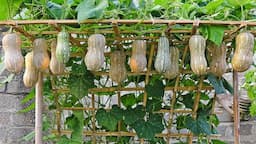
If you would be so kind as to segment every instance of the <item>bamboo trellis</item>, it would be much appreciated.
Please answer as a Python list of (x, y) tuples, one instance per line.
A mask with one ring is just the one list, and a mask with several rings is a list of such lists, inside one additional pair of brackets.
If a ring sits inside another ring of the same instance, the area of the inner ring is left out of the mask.
[[(149, 82), (151, 76), (157, 74), (152, 68), (153, 58), (156, 51), (156, 40), (163, 31), (161, 30), (155, 30), (144, 32), (145, 36), (141, 37), (135, 36), (136, 30), (121, 30), (120, 26), (126, 25), (128, 26), (137, 24), (144, 25), (156, 25), (167, 26), (166, 33), (169, 34), (183, 34), (183, 41), (173, 41), (173, 43), (184, 45), (183, 53), (180, 64), (180, 75), (192, 74), (191, 70), (184, 69), (183, 67), (185, 58), (188, 53), (188, 49), (187, 42), (189, 37), (196, 32), (196, 29), (201, 25), (220, 25), (233, 26), (236, 28), (225, 31), (225, 40), (230, 41), (234, 38), (233, 34), (237, 32), (241, 28), (245, 26), (256, 26), (256, 22), (244, 21), (203, 21), (195, 20), (197, 21), (189, 20), (87, 20), (80, 23), (82, 25), (88, 25), (92, 24), (107, 25), (113, 27), (110, 29), (100, 29), (96, 32), (104, 34), (113, 34), (113, 37), (107, 39), (107, 41), (115, 41), (118, 45), (121, 42), (128, 40), (143, 39), (148, 40), (148, 52), (147, 50), (148, 61), (147, 72), (135, 73), (128, 72), (128, 75), (145, 75), (145, 85)], [(121, 131), (119, 122), (118, 127), (118, 131), (112, 132), (99, 131), (96, 124), (95, 113), (98, 108), (95, 104), (97, 92), (117, 92), (118, 98), (118, 105), (121, 105), (120, 100), (121, 92), (136, 91), (144, 91), (144, 87), (120, 87), (92, 88), (88, 90), (91, 95), (91, 107), (61, 107), (58, 103), (58, 98), (57, 93), (68, 93), (69, 89), (63, 89), (53, 88), (53, 92), (55, 95), (55, 101), (57, 109), (56, 112), (56, 122), (57, 128), (51, 132), (59, 135), (64, 134), (69, 134), (72, 132), (61, 128), (61, 115), (63, 111), (70, 110), (80, 110), (92, 112), (92, 130), (86, 130), (82, 133), (86, 136), (91, 136), (93, 143), (97, 143), (97, 136), (129, 136), (133, 137), (137, 135), (133, 131), (127, 132)], [(196, 118), (198, 106), (200, 98), (200, 92), (206, 90), (213, 90), (212, 86), (207, 86), (203, 85), (204, 75), (199, 78), (199, 84), (194, 86), (180, 86), (180, 77), (178, 76), (175, 80), (175, 85), (172, 87), (166, 87), (165, 91), (173, 91), (173, 95), (170, 101), (171, 107), (168, 109), (163, 109), (158, 112), (161, 113), (169, 113), (168, 128), (169, 130), (173, 125), (173, 118), (174, 113), (187, 113), (191, 114), (193, 118)], [(12, 20), (10, 21), (0, 21), (0, 25), (9, 26), (13, 27), (14, 30), (24, 35), (29, 40), (33, 41), (37, 35), (56, 35), (61, 29), (61, 25), (78, 25), (77, 20)], [(36, 144), (42, 144), (42, 124), (41, 115), (42, 111), (41, 107), (42, 99), (41, 100), (42, 92), (42, 87), (43, 83), (40, 77), (36, 87), (36, 118), (39, 118), (36, 122)], [(176, 101), (176, 96), (178, 91), (196, 91), (196, 95), (193, 107), (193, 109), (175, 109), (174, 105)], [(237, 72), (233, 72), (234, 98), (233, 106), (234, 112), (234, 138), (235, 144), (239, 144), (239, 121), (238, 98), (238, 87)], [(192, 144), (193, 138), (193, 133), (174, 133), (167, 131), (169, 132), (157, 134), (156, 137), (165, 137), (170, 144), (171, 142), (171, 138), (175, 138), (184, 137), (189, 138), (189, 143)], [(39, 32), (31, 30), (26, 31), (24, 27), (31, 25), (49, 25), (52, 29)], [(70, 42), (73, 45), (80, 46), (84, 46), (83, 42), (87, 42), (87, 38), (83, 38), (71, 37)], [(71, 34), (91, 34), (95, 32), (92, 30), (67, 30)], [(191, 25), (192, 29), (182, 29), (176, 30), (171, 28), (176, 25)], [(147, 105), (147, 94), (144, 92), (143, 105)], [(108, 72), (94, 72), (95, 75), (108, 75)], [(72, 56), (84, 56), (84, 54), (78, 53), (73, 53)], [(140, 138), (140, 143), (144, 143), (144, 140)], [(153, 36), (149, 36), (145, 34), (156, 34)], [(104, 55), (109, 57), (109, 51)], [(255, 35), (256, 31), (250, 31)], [(130, 55), (130, 52), (126, 52), (127, 55)], [(128, 37), (123, 37), (120, 35), (125, 35)], [(52, 81), (52, 85), (54, 86), (54, 81)], [(66, 73), (62, 75), (70, 75)], [(215, 138), (215, 135), (211, 136)]]

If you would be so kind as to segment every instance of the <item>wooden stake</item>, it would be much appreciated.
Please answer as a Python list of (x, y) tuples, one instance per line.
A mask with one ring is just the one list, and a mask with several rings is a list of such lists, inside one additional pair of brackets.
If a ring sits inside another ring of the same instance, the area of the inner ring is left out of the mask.
[(35, 144), (41, 144), (43, 143), (42, 138), (42, 114), (43, 98), (43, 93), (42, 95), (43, 89), (43, 74), (40, 72), (39, 71), (38, 80), (36, 84), (35, 93), (36, 91), (35, 100)]
[(239, 102), (238, 86), (238, 75), (236, 71), (233, 71), (233, 84), (234, 92), (233, 103), (234, 119), (234, 144), (240, 144), (240, 136), (239, 132), (240, 128), (240, 123), (239, 108), (239, 104), (238, 100)]

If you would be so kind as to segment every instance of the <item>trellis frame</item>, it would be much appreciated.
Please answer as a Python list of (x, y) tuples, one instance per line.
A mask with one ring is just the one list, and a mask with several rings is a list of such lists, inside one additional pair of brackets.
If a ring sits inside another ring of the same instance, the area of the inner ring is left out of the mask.
[[(191, 20), (85, 20), (79, 24), (108, 24), (113, 25), (113, 31), (105, 31), (105, 33), (115, 33), (115, 40), (119, 42), (125, 39), (120, 37), (120, 33), (123, 33), (118, 30), (118, 24), (129, 24), (127, 25), (136, 24), (166, 24), (171, 27), (172, 25), (179, 24), (188, 24), (193, 25), (192, 30), (172, 30), (168, 29), (168, 33), (195, 33), (195, 29), (201, 24), (220, 25), (230, 25), (239, 26), (236, 30), (227, 31), (227, 36), (230, 36), (241, 28), (245, 26), (256, 26), (256, 22), (244, 21), (219, 21), (195, 20), (197, 21)], [(57, 34), (61, 30), (59, 25), (74, 24), (78, 24), (77, 20), (11, 20), (9, 21), (0, 21), (0, 25), (9, 26), (13, 27), (17, 32), (19, 32), (29, 39), (33, 41), (35, 39), (35, 35), (39, 32), (29, 32), (25, 31), (22, 27), (24, 25), (37, 24), (41, 24), (50, 25), (56, 29), (56, 31), (48, 31), (40, 33), (48, 35), (53, 34)], [(42, 77), (41, 73), (38, 83), (36, 85), (36, 125), (36, 144), (42, 144), (42, 116), (41, 118), (42, 111), (41, 107), (42, 99), (42, 88), (43, 84)], [(175, 87), (166, 87), (166, 90), (173, 90), (175, 95), (177, 90), (197, 90), (194, 108), (192, 111), (181, 111), (172, 109), (168, 110), (163, 110), (159, 112), (170, 112), (172, 118), (172, 113), (179, 112), (192, 113), (192, 115), (195, 119), (198, 102), (200, 98), (200, 90), (206, 89), (210, 90), (213, 87), (206, 87), (202, 86), (203, 77), (201, 77), (200, 83), (198, 87), (188, 87), (186, 88), (178, 86), (179, 78), (180, 77), (176, 77)], [(234, 140), (235, 144), (240, 144), (239, 127), (239, 118), (238, 95), (238, 79), (237, 72), (233, 71), (234, 101), (233, 100), (234, 118)], [(95, 123), (93, 132), (84, 132), (85, 135), (116, 136), (135, 136), (135, 133), (125, 132), (95, 132)], [(142, 75), (146, 75), (146, 79), (145, 83), (147, 84), (149, 79), (149, 75), (157, 73), (150, 70), (150, 68), (152, 61), (152, 56), (154, 52), (155, 44), (152, 44), (150, 51), (150, 57), (148, 61), (149, 65), (148, 67), (149, 71), (142, 73), (136, 73), (135, 75)], [(60, 118), (60, 111), (65, 110), (84, 110), (95, 111), (95, 107), (93, 103), (92, 108), (61, 108), (57, 105), (57, 120), (61, 119)], [(176, 136), (185, 137), (190, 137), (190, 143), (192, 143), (192, 139), (193, 135), (191, 133), (187, 135), (178, 135), (167, 133), (169, 134), (159, 134), (156, 136), (163, 137), (178, 137)], [(105, 88), (106, 91), (117, 91), (123, 90), (127, 91), (138, 90), (143, 90), (143, 88), (123, 88)], [(92, 94), (92, 98), (94, 101), (94, 92), (101, 91), (103, 90), (101, 89), (94, 88), (89, 90)], [(70, 42), (75, 45), (80, 45), (80, 42), (71, 37)], [(67, 131), (61, 131), (58, 124), (58, 129), (52, 132), (57, 133), (70, 133)], [(184, 62), (185, 56), (188, 50), (188, 45), (185, 49), (184, 54), (182, 59), (182, 63)], [(97, 72), (93, 74), (99, 75), (103, 75), (108, 73), (101, 72)], [(192, 71), (185, 71), (181, 70), (180, 73), (189, 73)], [(146, 95), (145, 93), (143, 104), (146, 105)], [(144, 39), (155, 39), (158, 37), (152, 38), (148, 37), (144, 37)], [(71, 33), (82, 33), (86, 34), (86, 31), (82, 32), (75, 32), (75, 31)], [(163, 31), (154, 31), (151, 33), (159, 33)], [(175, 98), (170, 102), (175, 104)], [(128, 75), (134, 75), (133, 73), (128, 73)], [(251, 31), (255, 35), (256, 31)], [(95, 114), (93, 117), (95, 121)], [(128, 34), (129, 32), (123, 32)], [(81, 55), (79, 54), (73, 54), (76, 55)], [(119, 95), (120, 98), (120, 92)], [(120, 106), (120, 100), (119, 103)], [(143, 140), (140, 141), (143, 142)]]

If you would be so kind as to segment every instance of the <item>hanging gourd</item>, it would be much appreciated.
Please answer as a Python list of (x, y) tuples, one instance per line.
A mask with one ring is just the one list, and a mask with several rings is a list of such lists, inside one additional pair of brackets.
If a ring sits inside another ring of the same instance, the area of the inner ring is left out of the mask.
[(38, 72), (39, 72), (35, 66), (34, 67), (33, 60), (33, 52), (30, 52), (26, 54), (25, 59), (25, 71), (23, 77), (23, 81), (25, 86), (29, 88), (33, 87), (33, 85), (34, 87), (38, 79)]
[(207, 66), (207, 62), (205, 57), (205, 53), (206, 41), (202, 35), (197, 34), (192, 36), (191, 36), (189, 40), (190, 56), (190, 65), (193, 72), (198, 75), (202, 75), (206, 74)]
[(156, 57), (155, 61), (154, 66), (157, 72), (161, 73), (165, 72), (168, 68), (168, 67), (170, 64), (170, 60), (169, 45), (169, 41), (167, 37), (163, 36), (162, 35), (159, 39), (158, 44), (158, 48)]
[(254, 40), (254, 36), (249, 32), (242, 32), (236, 36), (236, 46), (235, 50), (234, 55), (231, 62), (234, 70), (238, 72), (242, 72), (246, 71), (250, 67), (253, 62), (253, 56)]
[(104, 54), (105, 44), (106, 41), (104, 35), (100, 34), (92, 34), (88, 39), (88, 46), (87, 50), (88, 50), (85, 57), (84, 61), (88, 70), (95, 71), (99, 70), (102, 66), (104, 63), (105, 58)]
[(164, 77), (168, 79), (172, 79), (176, 77), (179, 73), (179, 52), (178, 48), (172, 47), (170, 47), (170, 63), (166, 71), (165, 73), (164, 71)]
[(50, 59), (47, 51), (48, 45), (47, 47), (47, 42), (46, 40), (42, 38), (37, 38), (39, 39), (35, 39), (33, 45), (34, 46), (33, 49), (33, 63), (38, 70), (43, 72), (44, 71), (48, 68), (50, 61)]
[(3, 37), (2, 42), (4, 53), (4, 62), (6, 69), (10, 72), (14, 73), (18, 73), (23, 69), (24, 63), (24, 59), (21, 53), (21, 39), (19, 35), (15, 33), (10, 33), (8, 34), (7, 34)]
[(122, 81), (126, 79), (127, 74), (125, 64), (125, 60), (126, 56), (124, 52), (117, 50), (119, 51), (115, 51), (111, 53), (110, 58), (110, 66), (109, 75), (111, 79), (117, 83), (121, 83)]
[(227, 69), (226, 54), (226, 47), (225, 43), (221, 43), (223, 44), (219, 47), (215, 44), (214, 43), (210, 43), (208, 49), (210, 56), (210, 72), (215, 75), (219, 77), (220, 77), (225, 73)]
[(65, 65), (64, 64), (64, 63), (58, 61), (56, 57), (56, 47), (57, 43), (55, 38), (51, 43), (51, 55), (50, 66), (49, 64), (50, 69), (53, 74), (60, 74), (64, 72)]
[(69, 39), (69, 33), (63, 30), (64, 31), (59, 32), (57, 36), (57, 40), (56, 53), (56, 57), (59, 62), (66, 63), (69, 61), (70, 55)]
[(132, 72), (141, 72), (145, 69), (147, 65), (146, 52), (146, 41), (142, 40), (135, 40), (132, 45), (132, 55), (130, 59), (130, 67)]

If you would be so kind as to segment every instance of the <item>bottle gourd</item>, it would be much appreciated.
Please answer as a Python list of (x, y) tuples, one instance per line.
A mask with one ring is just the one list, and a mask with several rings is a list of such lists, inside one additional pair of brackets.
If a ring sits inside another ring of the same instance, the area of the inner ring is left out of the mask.
[(221, 43), (223, 44), (219, 47), (215, 44), (211, 43), (210, 42), (208, 50), (210, 55), (210, 72), (215, 75), (219, 77), (220, 77), (225, 73), (227, 68), (226, 55), (226, 47), (225, 43)]
[(88, 50), (85, 57), (84, 61), (88, 70), (95, 71), (99, 70), (102, 66), (104, 64), (105, 58), (104, 53), (105, 45), (106, 41), (104, 35), (100, 34), (92, 34), (88, 39)]
[(58, 61), (56, 57), (56, 47), (57, 43), (56, 40), (53, 40), (51, 43), (51, 55), (50, 66), (49, 64), (50, 69), (53, 74), (60, 74), (64, 72), (65, 65), (64, 64), (64, 63)]
[(29, 88), (33, 87), (33, 85), (34, 87), (38, 79), (38, 72), (39, 72), (37, 68), (34, 66), (33, 61), (33, 52), (30, 52), (26, 54), (25, 59), (25, 71), (23, 77), (23, 81), (25, 86)]
[(70, 55), (69, 39), (69, 33), (63, 30), (64, 31), (59, 32), (57, 36), (57, 42), (56, 53), (56, 57), (59, 62), (66, 63), (69, 61)]
[(170, 62), (169, 45), (169, 41), (167, 37), (163, 36), (162, 35), (159, 39), (158, 44), (158, 48), (156, 57), (155, 61), (154, 66), (157, 72), (161, 73), (165, 72), (168, 68), (169, 64), (170, 66)]
[(236, 36), (236, 40), (235, 45), (236, 46), (235, 50), (234, 55), (231, 62), (232, 64), (233, 69), (238, 72), (242, 72), (246, 71), (250, 67), (253, 62), (253, 55), (254, 41), (254, 37), (251, 33), (247, 32), (242, 32)]
[(147, 65), (146, 52), (146, 41), (142, 40), (135, 40), (132, 45), (132, 55), (130, 59), (130, 67), (132, 72), (141, 72), (145, 69)]
[(197, 34), (190, 37), (192, 38), (189, 39), (190, 57), (190, 65), (193, 72), (198, 75), (202, 75), (206, 74), (207, 66), (207, 62), (205, 56), (205, 54), (206, 40), (200, 35)]
[(170, 47), (170, 63), (165, 73), (164, 72), (164, 77), (168, 79), (172, 79), (176, 77), (179, 73), (179, 52), (178, 48), (172, 47)]
[(8, 34), (7, 34), (3, 37), (2, 42), (4, 53), (4, 62), (6, 69), (10, 72), (14, 73), (18, 73), (22, 71), (24, 64), (24, 59), (21, 53), (21, 39), (19, 35), (15, 33), (10, 33)]
[(125, 65), (125, 60), (126, 56), (124, 52), (117, 50), (119, 51), (115, 51), (111, 53), (110, 58), (110, 66), (109, 75), (112, 80), (118, 83), (120, 83), (124, 80), (126, 79), (127, 73)]
[(42, 38), (37, 38), (39, 39), (35, 39), (33, 45), (34, 45), (33, 50), (33, 63), (38, 70), (43, 72), (44, 71), (48, 68), (50, 61), (49, 54), (48, 56), (47, 48), (48, 48), (46, 40)]

